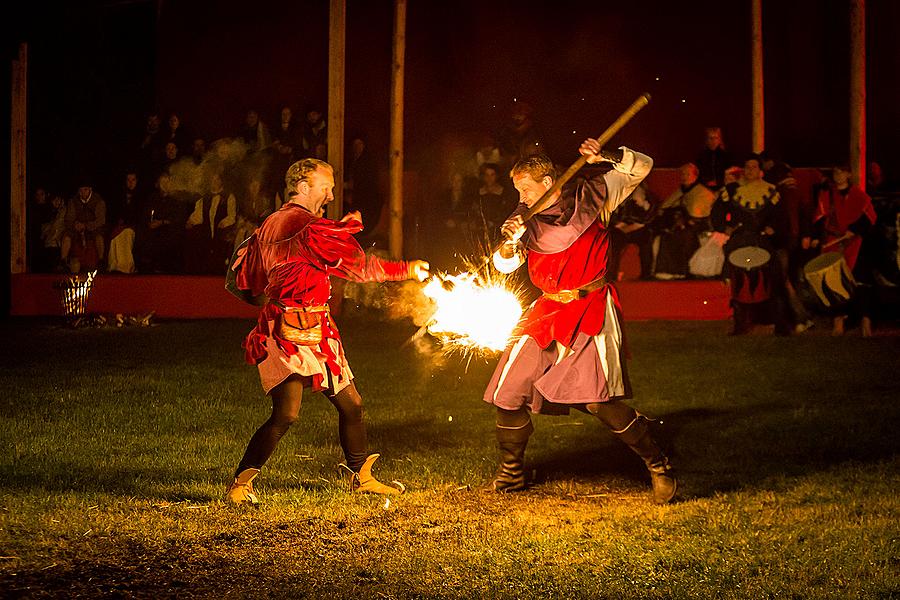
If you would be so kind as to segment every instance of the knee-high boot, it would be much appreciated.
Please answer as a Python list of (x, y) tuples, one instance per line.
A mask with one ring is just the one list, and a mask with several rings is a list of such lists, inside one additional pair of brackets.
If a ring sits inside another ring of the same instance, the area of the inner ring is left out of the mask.
[(642, 415), (638, 414), (628, 426), (621, 430), (613, 432), (644, 461), (650, 474), (652, 486), (652, 499), (655, 504), (666, 504), (674, 498), (677, 488), (677, 482), (667, 457), (659, 448), (652, 438), (647, 419)]
[(511, 492), (525, 489), (524, 455), (528, 440), (534, 429), (530, 419), (527, 423), (518, 427), (509, 427), (497, 425), (496, 434), (500, 456), (500, 464), (494, 479), (485, 487), (485, 491), (502, 492)]

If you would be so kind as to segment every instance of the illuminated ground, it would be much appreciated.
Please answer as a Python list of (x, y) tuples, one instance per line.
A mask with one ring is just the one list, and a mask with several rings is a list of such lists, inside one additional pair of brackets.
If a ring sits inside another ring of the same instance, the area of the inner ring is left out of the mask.
[(503, 498), (467, 490), (487, 480), (495, 467), (491, 411), (479, 400), (493, 363), (438, 359), (401, 344), (415, 329), (411, 324), (374, 322), (358, 315), (343, 320), (350, 358), (367, 404), (371, 446), (384, 454), (379, 473), (404, 481), (410, 492), (386, 508), (381, 498), (346, 495), (333, 467), (340, 459), (333, 409), (319, 397), (306, 398), (298, 427), (291, 431), (259, 481), (262, 509), (235, 510), (218, 502), (246, 440), (267, 413), (253, 369), (241, 365), (240, 339), (251, 324), (241, 321), (169, 322), (150, 328), (66, 330), (45, 321), (16, 321), (0, 325), (4, 340), (0, 404), (0, 596), (245, 597), (679, 597), (754, 598), (767, 597), (895, 597), (900, 594), (900, 500), (899, 336), (830, 338), (821, 323), (810, 334), (786, 339), (759, 335), (729, 339), (725, 323), (628, 323), (636, 408), (663, 419), (660, 434), (680, 472), (683, 493), (679, 504), (660, 508), (649, 505), (642, 466), (601, 427), (583, 415), (537, 419), (527, 464), (536, 482), (531, 491)]

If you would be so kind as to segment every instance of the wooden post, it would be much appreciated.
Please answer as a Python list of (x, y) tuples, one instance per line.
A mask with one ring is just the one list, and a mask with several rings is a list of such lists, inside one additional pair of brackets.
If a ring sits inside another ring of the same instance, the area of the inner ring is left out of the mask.
[(764, 93), (763, 46), (762, 17), (762, 0), (752, 0), (752, 151), (758, 153), (765, 149), (765, 126)]
[(346, 0), (330, 0), (329, 25), (330, 23), (329, 38), (328, 120), (327, 129), (328, 161), (333, 167), (335, 180), (334, 201), (328, 205), (327, 212), (329, 218), (339, 219), (343, 214), (344, 148), (345, 68)]
[(17, 59), (12, 61), (11, 87), (10, 190), (10, 224), (11, 228), (10, 253), (10, 272), (14, 274), (26, 272), (26, 183), (27, 81), (27, 43), (20, 43)]
[(850, 31), (851, 49), (850, 72), (850, 138), (849, 161), (854, 182), (865, 191), (866, 181), (866, 63), (865, 0), (850, 0)]
[(406, 0), (395, 0), (395, 11), (393, 45), (390, 132), (390, 151), (389, 248), (392, 259), (401, 259), (403, 252), (403, 173), (404, 169), (403, 150), (404, 67), (406, 7)]

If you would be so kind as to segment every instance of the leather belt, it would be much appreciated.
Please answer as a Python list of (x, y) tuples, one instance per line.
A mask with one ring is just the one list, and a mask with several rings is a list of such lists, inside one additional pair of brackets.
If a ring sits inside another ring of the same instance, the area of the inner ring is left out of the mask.
[(575, 289), (569, 290), (561, 290), (555, 293), (544, 292), (543, 296), (551, 300), (562, 303), (568, 303), (585, 297), (590, 293), (606, 286), (608, 282), (605, 276)]

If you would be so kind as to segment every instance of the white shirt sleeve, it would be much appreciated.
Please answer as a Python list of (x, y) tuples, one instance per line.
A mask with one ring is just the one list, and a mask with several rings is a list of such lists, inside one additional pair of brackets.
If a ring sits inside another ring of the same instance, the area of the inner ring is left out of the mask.
[(649, 173), (653, 165), (653, 160), (648, 156), (622, 146), (623, 158), (621, 162), (613, 164), (613, 169), (604, 175), (607, 191), (607, 198), (601, 214), (604, 222), (608, 222), (611, 214), (632, 192)]
[(203, 220), (202, 207), (203, 209), (203, 203), (202, 198), (195, 203), (194, 211), (193, 211), (188, 218), (187, 223), (188, 226), (196, 226), (202, 224)]
[(226, 217), (221, 220), (218, 225), (218, 228), (224, 228), (232, 226), (236, 221), (236, 200), (234, 194), (229, 194), (226, 205), (227, 211)]
[(500, 253), (499, 248), (492, 256), (492, 261), (495, 268), (500, 272), (505, 274), (513, 272), (521, 266), (525, 261), (525, 253), (521, 250), (521, 246), (517, 245), (516, 251), (511, 258), (504, 258)]

